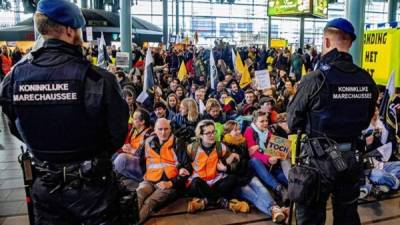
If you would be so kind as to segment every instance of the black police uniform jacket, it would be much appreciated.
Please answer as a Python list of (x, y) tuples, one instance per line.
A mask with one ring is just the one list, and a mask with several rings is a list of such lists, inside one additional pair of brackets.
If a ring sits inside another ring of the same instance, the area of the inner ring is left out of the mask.
[(303, 77), (300, 83), (296, 94), (288, 106), (288, 124), (289, 128), (293, 133), (300, 129), (312, 136), (327, 136), (337, 141), (342, 142), (352, 141), (356, 137), (360, 135), (362, 130), (367, 128), (374, 113), (378, 92), (375, 83), (370, 75), (364, 70), (353, 64), (351, 55), (334, 49), (323, 56), (320, 68)]
[(58, 40), (51, 39), (44, 42), (43, 47), (32, 53), (28, 60), (18, 64), (3, 82), (0, 89), (0, 94), (3, 110), (10, 120), (11, 132), (24, 142), (37, 159), (57, 163), (65, 163), (86, 160), (105, 152), (112, 153), (123, 145), (125, 137), (128, 131), (128, 107), (122, 96), (120, 88), (114, 76), (107, 71), (91, 65), (83, 56), (81, 48)]

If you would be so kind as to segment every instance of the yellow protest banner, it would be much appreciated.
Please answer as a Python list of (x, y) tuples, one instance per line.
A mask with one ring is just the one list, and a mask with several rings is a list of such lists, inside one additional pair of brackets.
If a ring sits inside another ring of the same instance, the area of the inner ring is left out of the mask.
[(272, 135), (266, 147), (266, 151), (265, 153), (271, 156), (275, 156), (281, 159), (286, 159), (290, 152), (291, 146), (292, 145), (290, 140), (274, 135)]
[(283, 48), (288, 46), (288, 40), (284, 39), (271, 39), (271, 46), (269, 47), (274, 48)]
[[(396, 29), (389, 29), (369, 30), (364, 32), (363, 49), (362, 66), (366, 71), (370, 73), (375, 82), (380, 85), (386, 85), (392, 70), (396, 70), (396, 74), (399, 74), (400, 64), (399, 65), (400, 51), (400, 30), (395, 28)], [(400, 87), (400, 81), (399, 76), (396, 76), (395, 81), (396, 87)]]

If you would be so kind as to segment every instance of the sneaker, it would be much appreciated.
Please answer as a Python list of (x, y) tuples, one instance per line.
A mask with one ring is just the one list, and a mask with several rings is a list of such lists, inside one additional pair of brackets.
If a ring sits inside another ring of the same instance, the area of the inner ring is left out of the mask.
[(196, 211), (200, 211), (205, 209), (205, 205), (206, 205), (204, 200), (202, 199), (197, 198), (193, 198), (188, 204), (187, 212), (190, 213), (195, 213)]
[(229, 209), (236, 213), (238, 212), (247, 213), (250, 211), (250, 208), (248, 203), (244, 201), (240, 201), (236, 199), (231, 199), (229, 202)]
[(276, 223), (280, 223), (284, 221), (286, 218), (286, 217), (281, 208), (277, 206), (272, 206), (271, 209), (272, 218), (272, 222)]
[(361, 199), (366, 198), (369, 194), (369, 192), (367, 188), (366, 187), (362, 187), (360, 188), (360, 192), (359, 199)]

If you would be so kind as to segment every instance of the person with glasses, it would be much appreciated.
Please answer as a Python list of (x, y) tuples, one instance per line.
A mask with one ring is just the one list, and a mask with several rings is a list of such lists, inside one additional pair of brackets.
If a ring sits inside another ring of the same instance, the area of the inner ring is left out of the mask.
[(235, 200), (232, 204), (228, 201), (236, 184), (236, 177), (233, 175), (228, 175), (231, 169), (230, 165), (234, 160), (239, 161), (239, 155), (235, 153), (231, 153), (224, 144), (215, 141), (215, 136), (216, 132), (215, 127), (215, 123), (211, 120), (204, 120), (199, 122), (195, 131), (198, 141), (188, 145), (187, 151), (192, 163), (193, 171), (192, 175), (188, 179), (187, 186), (190, 195), (194, 197), (188, 204), (188, 212), (191, 213), (205, 209), (207, 205), (213, 205), (222, 208), (238, 211), (248, 212), (249, 208), (247, 203)]

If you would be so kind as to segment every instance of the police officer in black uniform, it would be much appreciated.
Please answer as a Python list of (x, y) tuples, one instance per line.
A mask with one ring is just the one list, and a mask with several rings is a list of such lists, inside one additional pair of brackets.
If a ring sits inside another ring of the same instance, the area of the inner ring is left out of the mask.
[[(325, 224), (326, 214), (326, 202), (332, 192), (334, 225), (361, 224), (357, 210), (357, 202), (359, 194), (361, 166), (358, 153), (361, 149), (357, 142), (362, 130), (367, 128), (373, 115), (378, 93), (372, 77), (364, 70), (353, 63), (351, 56), (348, 52), (353, 42), (356, 38), (352, 24), (344, 18), (338, 18), (328, 22), (324, 30), (322, 56), (320, 67), (315, 71), (308, 74), (301, 80), (296, 94), (288, 107), (288, 124), (291, 131), (295, 132), (300, 129), (306, 132), (309, 138), (322, 138), (313, 148), (315, 157), (311, 157), (311, 165), (317, 168), (320, 172), (320, 186), (315, 185), (314, 190), (318, 190), (316, 201), (309, 205), (296, 202), (296, 216), (298, 224), (303, 225)], [(331, 146), (333, 142), (336, 150), (328, 153), (326, 146)], [(337, 165), (332, 162), (339, 159), (341, 163)]]
[(82, 54), (82, 28), (85, 24), (85, 20), (80, 9), (68, 0), (40, 0), (34, 18), (35, 27), (45, 40), (43, 46), (32, 53), (29, 59), (17, 65), (2, 83), (1, 92), (2, 107), (11, 122), (10, 127), (13, 134), (23, 141), (32, 154), (36, 176), (32, 189), (32, 195), (34, 206), (35, 224), (97, 224), (117, 224), (118, 202), (116, 183), (113, 178), (110, 156), (113, 152), (122, 146), (127, 132), (128, 116), (128, 107), (122, 96), (120, 88), (114, 76), (107, 71), (91, 65)]

